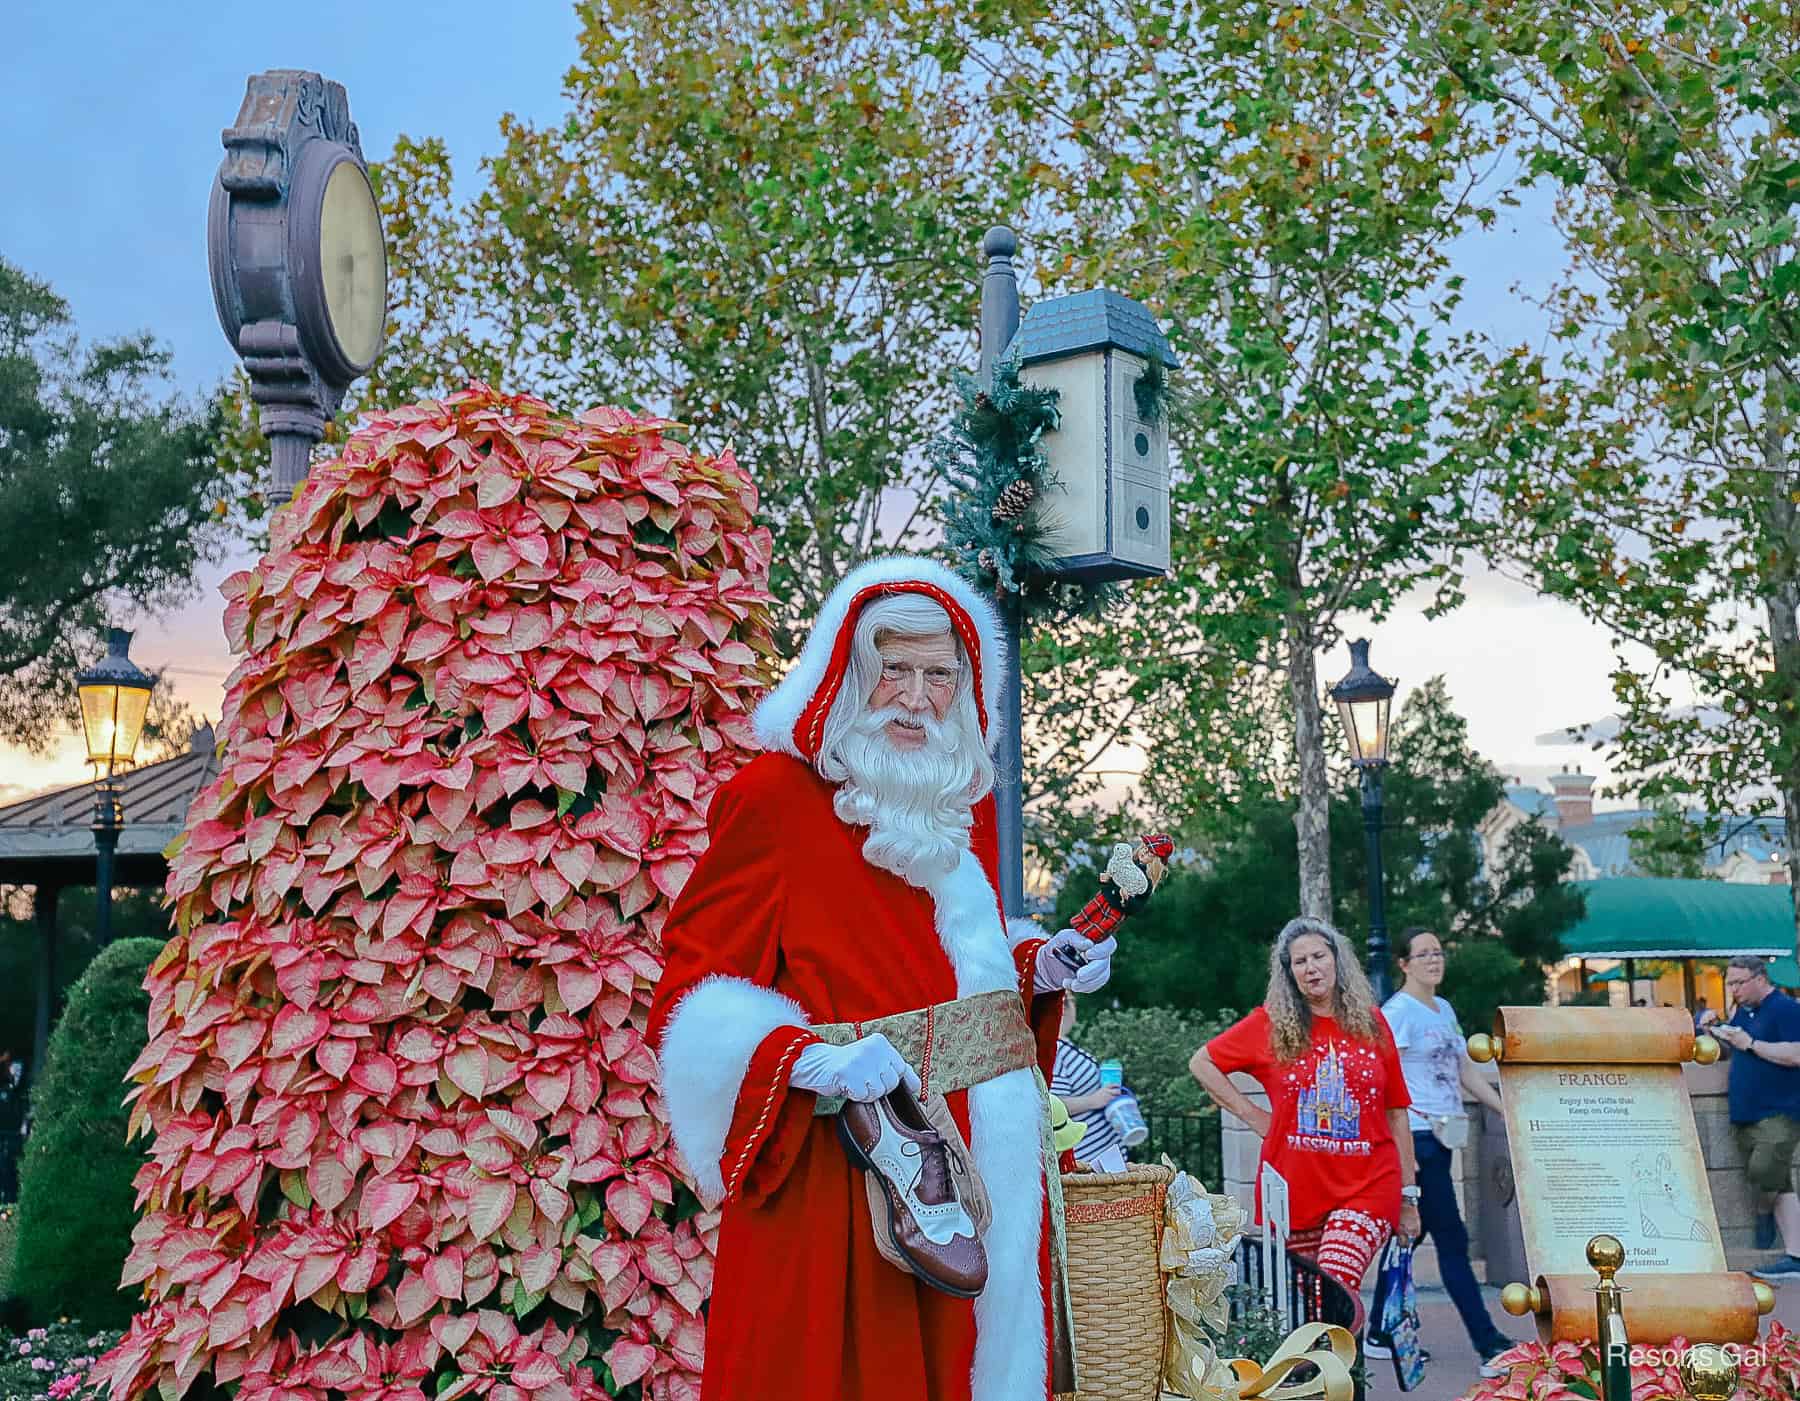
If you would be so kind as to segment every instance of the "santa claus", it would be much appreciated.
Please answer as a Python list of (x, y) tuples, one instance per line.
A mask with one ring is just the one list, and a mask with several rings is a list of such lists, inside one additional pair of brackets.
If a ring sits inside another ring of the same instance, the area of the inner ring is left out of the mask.
[[(1112, 945), (1066, 930), (1047, 940), (1028, 923), (1007, 928), (997, 895), (992, 761), (1004, 640), (992, 606), (955, 574), (928, 560), (894, 556), (858, 567), (833, 591), (799, 660), (754, 717), (765, 752), (718, 791), (709, 813), (710, 842), (664, 928), (667, 963), (650, 1022), (674, 1136), (705, 1201), (724, 1204), (707, 1338), (703, 1401), (799, 1397), (862, 1401), (1039, 1401), (1072, 1383), (1059, 1255), (1060, 1199), (1044, 1088), (1065, 989), (1092, 990), (1106, 981)], [(985, 1278), (958, 1279), (956, 1249), (969, 1246), (970, 1191), (944, 1172), (939, 1136), (909, 1128), (893, 1107), (916, 1097), (962, 1142), (986, 1192)], [(911, 1239), (878, 1241), (880, 1205), (863, 1178), (887, 1164), (886, 1194)]]

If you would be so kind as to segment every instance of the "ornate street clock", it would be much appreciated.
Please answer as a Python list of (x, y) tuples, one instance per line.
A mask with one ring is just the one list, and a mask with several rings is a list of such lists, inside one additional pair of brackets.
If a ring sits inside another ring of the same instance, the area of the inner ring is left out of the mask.
[(284, 503), (304, 479), (311, 450), (340, 406), (347, 387), (373, 366), (381, 348), (386, 318), (387, 268), (380, 216), (343, 86), (308, 71), (275, 70), (250, 77), (236, 123), (221, 136), (226, 152), (213, 188), (208, 217), (208, 250), (216, 309), (226, 335), (243, 360), (272, 450), (271, 499)]

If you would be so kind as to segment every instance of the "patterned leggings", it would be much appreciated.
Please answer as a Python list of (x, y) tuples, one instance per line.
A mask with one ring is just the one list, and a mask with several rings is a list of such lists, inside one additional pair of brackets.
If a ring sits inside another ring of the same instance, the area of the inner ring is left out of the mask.
[(1332, 1212), (1321, 1225), (1290, 1234), (1287, 1244), (1288, 1251), (1315, 1260), (1322, 1272), (1347, 1289), (1355, 1305), (1355, 1321), (1351, 1332), (1360, 1334), (1364, 1321), (1364, 1307), (1360, 1294), (1363, 1278), (1392, 1231), (1389, 1225), (1357, 1210), (1340, 1209)]

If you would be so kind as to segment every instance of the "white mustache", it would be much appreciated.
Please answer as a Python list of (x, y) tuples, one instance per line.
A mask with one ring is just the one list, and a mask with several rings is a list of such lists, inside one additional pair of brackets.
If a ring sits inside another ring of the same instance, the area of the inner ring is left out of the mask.
[(921, 731), (934, 743), (941, 743), (945, 737), (945, 727), (929, 711), (914, 713), (895, 706), (891, 706), (867, 713), (866, 720), (869, 733), (877, 733), (889, 723), (897, 723), (905, 727)]

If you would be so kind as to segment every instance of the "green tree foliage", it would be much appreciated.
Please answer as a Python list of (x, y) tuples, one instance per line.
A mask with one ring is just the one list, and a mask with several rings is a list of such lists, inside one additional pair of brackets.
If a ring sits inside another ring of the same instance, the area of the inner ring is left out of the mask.
[(1154, 808), (1195, 811), (1268, 791), (1301, 793), (1311, 901), (1323, 898), (1320, 816), (1328, 783), (1314, 659), (1345, 608), (1376, 613), (1420, 580), (1447, 583), (1459, 512), (1460, 444), (1429, 412), (1469, 352), (1444, 329), (1458, 292), (1444, 277), (1444, 248), (1481, 210), (1465, 183), (1486, 139), (1390, 53), (1344, 40), (1309, 13), (1213, 2), (1177, 19), (1151, 4), (958, 10), (736, 0), (675, 14), (632, 0), (587, 5), (563, 121), (540, 129), (510, 120), (481, 195), (458, 204), (441, 144), (402, 140), (378, 174), (397, 278), (391, 340), (369, 400), (412, 398), (473, 374), (515, 381), (572, 401), (616, 400), (671, 412), (708, 442), (731, 442), (756, 475), (777, 541), (774, 587), (785, 627), (801, 623), (844, 570), (874, 549), (930, 546), (942, 492), (922, 448), (948, 422), (949, 369), (973, 359), (975, 239), (998, 216), (1027, 230), (1028, 294), (1105, 281), (1159, 308), (1190, 368), (1173, 424), (1180, 451), (1172, 579), (1134, 589), (1127, 613), (1028, 640), (1027, 804), (1035, 846), (1053, 854), (1135, 745), (1153, 756), (1145, 787)]
[(1677, 802), (1670, 798), (1660, 798), (1652, 802), (1650, 816), (1627, 833), (1632, 867), (1641, 876), (1695, 879), (1709, 878), (1705, 863), (1705, 848), (1709, 827), (1717, 823), (1700, 823), (1690, 819)]
[[(1570, 600), (1642, 651), (1621, 645), (1613, 680), (1624, 721), (1617, 757), (1646, 792), (1688, 796), (1709, 811), (1779, 811), (1800, 831), (1800, 486), (1794, 461), (1800, 397), (1800, 263), (1794, 259), (1796, 201), (1800, 199), (1800, 32), (1789, 4), (1693, 5), (1674, 0), (1417, 4), (1396, 0), (1383, 7), (1396, 31), (1439, 66), (1445, 93), (1485, 103), (1488, 121), (1510, 138), (1527, 170), (1557, 191), (1557, 219), (1573, 250), (1571, 270), (1548, 302), (1555, 343), (1542, 355), (1524, 348), (1494, 366), (1488, 406), (1500, 417), (1505, 469), (1492, 480), (1496, 550), (1530, 569), (1547, 593)], [(1800, 885), (1800, 847), (1789, 843), (1790, 867)]]
[(976, 238), (996, 204), (979, 194), (989, 135), (942, 82), (937, 66), (903, 43), (877, 9), (845, 12), (821, 1), (731, 0), (676, 12), (638, 0), (601, 0), (583, 7), (579, 52), (565, 79), (566, 116), (542, 129), (506, 118), (504, 152), (486, 167), (487, 187), (466, 206), (452, 199), (448, 154), (438, 142), (402, 140), (379, 174), (399, 284), (392, 339), (375, 397), (406, 400), (473, 374), (500, 377), (568, 403), (613, 402), (670, 414), (705, 444), (730, 445), (754, 473), (776, 545), (772, 584), (784, 626), (810, 615), (842, 574), (873, 551), (924, 543), (935, 489), (924, 446), (949, 421), (951, 367), (972, 357), (977, 296)]
[(123, 1326), (134, 1310), (131, 1294), (120, 1292), (119, 1281), (135, 1221), (133, 1177), (144, 1160), (143, 1148), (126, 1143), (127, 1112), (121, 1105), (126, 1072), (144, 1048), (150, 1004), (141, 983), (165, 942), (151, 937), (119, 940), (97, 954), (74, 989), (51, 1040), (48, 1063), (33, 1092), (34, 1118), (21, 1169), (21, 1220), (14, 1275), (16, 1292), (40, 1323), (66, 1313), (94, 1326)]
[[(1207, 1013), (1253, 1007), (1263, 1001), (1267, 983), (1268, 951), (1275, 933), (1297, 912), (1298, 870), (1291, 804), (1260, 798), (1236, 811), (1228, 828), (1210, 843), (1201, 866), (1175, 868), (1149, 905), (1127, 922), (1120, 936), (1121, 950), (1103, 999), (1136, 1008), (1165, 1005)], [(1077, 867), (1065, 878), (1056, 907), (1060, 927), (1099, 889), (1092, 868)]]
[(1070, 1038), (1098, 1059), (1117, 1057), (1126, 1068), (1132, 1091), (1159, 1111), (1198, 1110), (1210, 1102), (1187, 1068), (1194, 1051), (1237, 1018), (1230, 1008), (1202, 1013), (1171, 1006), (1105, 1007), (1105, 994), (1078, 999), (1078, 1020)]
[[(1477, 829), (1503, 798), (1504, 780), (1468, 743), (1466, 722), (1454, 712), (1440, 677), (1412, 691), (1394, 726), (1393, 766), (1385, 774), (1383, 848), (1389, 934), (1414, 924), (1433, 928), (1451, 949), (1451, 999), (1471, 1024), (1485, 1025), (1497, 1004), (1542, 1002), (1546, 966), (1560, 956), (1560, 935), (1581, 917), (1581, 893), (1564, 883), (1574, 852), (1535, 820), (1509, 832), (1492, 868), (1484, 862)], [(1266, 992), (1269, 948), (1282, 925), (1299, 911), (1299, 872), (1291, 803), (1265, 798), (1242, 806), (1219, 829), (1195, 868), (1175, 871), (1145, 910), (1127, 921), (1107, 998), (1129, 1008), (1167, 1004), (1204, 1013), (1259, 1005)], [(1331, 811), (1335, 923), (1361, 944), (1368, 931), (1367, 875), (1359, 795), (1347, 784), (1334, 795)], [(1091, 868), (1071, 870), (1058, 897), (1057, 914), (1065, 922), (1097, 889)]]
[[(1346, 611), (1380, 616), (1410, 589), (1436, 586), (1440, 605), (1455, 601), (1454, 569), (1476, 444), (1438, 411), (1482, 360), (1475, 342), (1448, 329), (1461, 284), (1449, 274), (1450, 243), (1489, 214), (1473, 189), (1492, 131), (1468, 120), (1467, 98), (1438, 91), (1433, 70), (1353, 23), (1362, 7), (1270, 6), (1251, 0), (1211, 0), (1174, 8), (1151, 0), (917, 8), (928, 42), (974, 81), (1015, 139), (1017, 204), (1033, 212), (1037, 256), (1063, 251), (1057, 285), (1118, 287), (1157, 309), (1183, 362), (1170, 425), (1176, 453), (1172, 579), (1135, 592), (1127, 621), (1087, 631), (1088, 654), (1058, 682), (1070, 696), (1107, 695), (1101, 714), (1131, 714), (1129, 736), (1150, 752), (1155, 804), (1181, 811), (1212, 796), (1206, 785), (1246, 747), (1282, 791), (1297, 796), (1301, 909), (1330, 912), (1329, 780), (1318, 661)], [(1263, 735), (1234, 733), (1273, 681), (1282, 688), (1292, 750), (1271, 764)]]
[(165, 386), (168, 355), (145, 336), (81, 347), (70, 334), (68, 305), (43, 283), (0, 258), (0, 559), (0, 740), (41, 749), (57, 731), (74, 702), (69, 675), (104, 652), (104, 628), (123, 610), (163, 607), (189, 591), (195, 566), (214, 555), (227, 537), (238, 492), (216, 448), (221, 422), (217, 409), (196, 410), (168, 396)]

